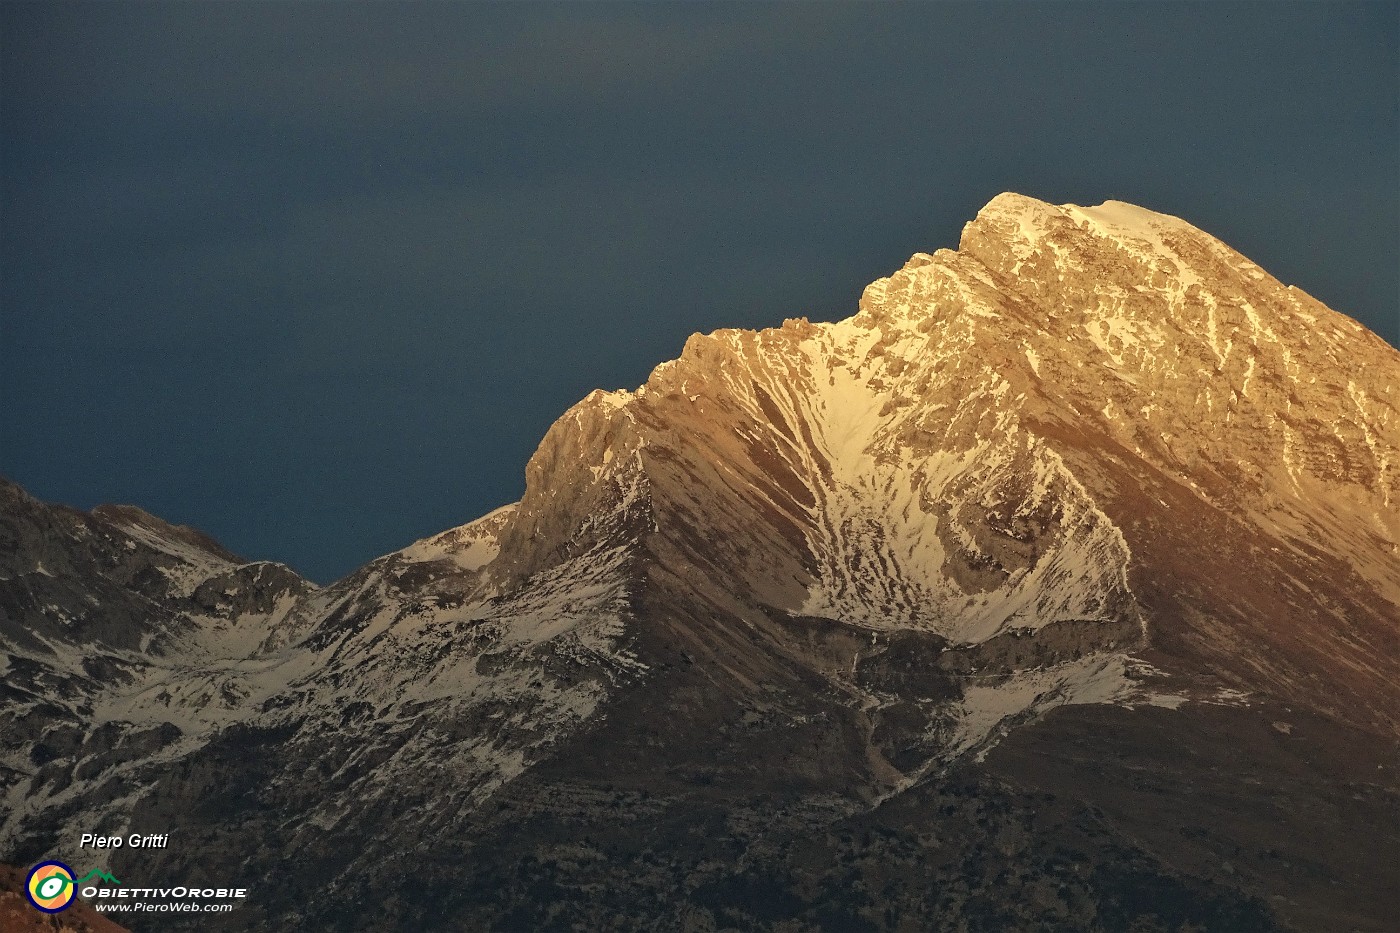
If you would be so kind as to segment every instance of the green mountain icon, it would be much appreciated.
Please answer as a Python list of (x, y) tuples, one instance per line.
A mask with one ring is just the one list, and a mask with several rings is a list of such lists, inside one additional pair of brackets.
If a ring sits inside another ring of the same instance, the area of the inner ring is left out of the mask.
[(120, 881), (110, 874), (96, 869), (93, 869), (80, 879), (75, 882), (76, 885), (81, 885), (95, 878), (102, 881), (115, 885), (121, 885)]

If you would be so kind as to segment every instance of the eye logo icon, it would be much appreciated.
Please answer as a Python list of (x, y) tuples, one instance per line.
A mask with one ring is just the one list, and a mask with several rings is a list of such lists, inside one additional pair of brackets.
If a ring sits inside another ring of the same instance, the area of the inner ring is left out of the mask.
[(26, 895), (31, 903), (39, 910), (48, 913), (57, 913), (67, 908), (73, 900), (76, 892), (73, 871), (65, 864), (54, 860), (38, 864), (30, 871), (26, 884)]

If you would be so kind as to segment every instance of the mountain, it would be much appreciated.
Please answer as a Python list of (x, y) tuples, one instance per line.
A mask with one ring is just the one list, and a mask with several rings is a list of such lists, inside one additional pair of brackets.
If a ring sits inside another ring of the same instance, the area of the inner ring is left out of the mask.
[(0, 485), (0, 633), (5, 649), (0, 856), (15, 864), (75, 853), (78, 833), (170, 833), (169, 848), (108, 850), (91, 861), (127, 880), (247, 884), (249, 900), (220, 919), (233, 929), (1104, 930), (1389, 930), (1400, 904), (1400, 664), (1400, 352), (1183, 220), (1113, 201), (1088, 209), (1002, 194), (965, 227), (958, 250), (921, 254), (866, 289), (855, 317), (833, 324), (788, 319), (780, 328), (695, 335), (637, 391), (594, 392), (554, 423), (527, 465), (523, 500), (375, 561), (321, 589), (278, 564), (242, 562), (205, 537), (125, 506), (76, 513)]

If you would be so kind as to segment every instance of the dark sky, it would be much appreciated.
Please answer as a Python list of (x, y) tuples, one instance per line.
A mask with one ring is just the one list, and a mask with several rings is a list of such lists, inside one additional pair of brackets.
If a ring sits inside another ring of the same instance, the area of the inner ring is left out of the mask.
[(282, 560), (319, 581), (520, 496), (525, 461), (553, 419), (593, 388), (635, 387), (693, 331), (849, 316), (863, 286), (917, 251), (955, 245), (962, 224), (1000, 190), (1089, 205), (1114, 197), (1184, 217), (1393, 342), (1400, 340), (1400, 5), (1376, 4), (581, 5), (6, 3), (0, 4), (0, 311), (0, 471), (42, 498), (83, 506), (119, 500), (206, 530), (246, 556)]

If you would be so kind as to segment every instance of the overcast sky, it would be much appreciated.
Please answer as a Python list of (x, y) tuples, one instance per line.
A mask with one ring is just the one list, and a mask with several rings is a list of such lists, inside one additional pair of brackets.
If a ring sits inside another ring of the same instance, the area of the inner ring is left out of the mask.
[(84, 507), (117, 500), (205, 530), (247, 557), (281, 560), (323, 583), (414, 539), (466, 521), (521, 495), (524, 463), (551, 422), (592, 388), (635, 387), (693, 331), (849, 316), (863, 286), (919, 251), (955, 246), (962, 224), (1003, 189), (1081, 205), (1117, 198), (1184, 217), (1394, 343), (1400, 340), (1400, 8), (1393, 4), (574, 5), (6, 3), (0, 4), (0, 471), (42, 498)]

